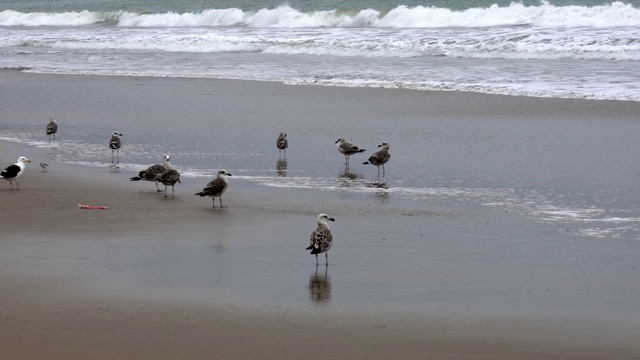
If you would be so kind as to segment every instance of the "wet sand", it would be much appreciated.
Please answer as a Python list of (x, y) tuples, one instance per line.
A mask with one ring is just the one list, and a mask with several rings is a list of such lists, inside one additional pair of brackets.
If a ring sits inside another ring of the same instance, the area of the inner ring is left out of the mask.
[[(130, 183), (130, 172), (55, 163), (43, 174), (36, 164), (46, 158), (45, 150), (4, 143), (0, 145), (0, 163), (9, 164), (22, 154), (34, 159), (20, 183), (21, 191), (10, 191), (7, 182), (0, 183), (0, 203), (12, 210), (2, 212), (0, 246), (0, 349), (12, 359), (126, 358), (131, 359), (199, 359), (213, 356), (226, 359), (280, 358), (459, 359), (631, 359), (640, 357), (637, 276), (632, 257), (639, 250), (631, 240), (609, 249), (594, 241), (578, 242), (568, 235), (550, 233), (525, 221), (447, 204), (388, 206), (377, 198), (354, 201), (309, 191), (281, 191), (232, 180), (222, 209), (211, 209), (211, 200), (192, 196), (203, 184), (202, 179), (187, 179), (176, 188), (176, 198), (164, 198), (151, 183)], [(332, 227), (340, 240), (332, 251), (327, 276), (322, 265), (315, 273), (312, 258), (302, 251), (318, 212), (328, 208), (338, 221)], [(394, 261), (396, 247), (384, 242), (399, 235), (408, 243), (430, 241), (424, 267), (405, 266)], [(76, 203), (110, 206), (109, 210), (79, 210)], [(587, 260), (583, 263), (555, 263), (559, 259), (574, 257), (578, 253)], [(500, 99), (507, 104), (532, 104), (536, 101)], [(592, 264), (592, 260), (615, 263), (615, 267)], [(472, 103), (478, 97), (455, 95)], [(94, 77), (94, 86), (101, 86), (103, 80)], [(375, 287), (383, 287), (385, 294), (376, 293)], [(595, 109), (599, 102), (586, 102)]]

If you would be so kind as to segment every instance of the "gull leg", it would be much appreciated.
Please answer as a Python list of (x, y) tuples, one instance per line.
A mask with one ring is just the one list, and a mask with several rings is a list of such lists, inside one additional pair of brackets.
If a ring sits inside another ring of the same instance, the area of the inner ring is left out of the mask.
[(165, 192), (164, 196), (166, 199), (167, 195), (167, 187), (165, 184), (164, 194)]
[(174, 185), (172, 185), (172, 197), (175, 197), (174, 190)]
[(382, 166), (383, 172), (383, 176), (385, 176), (385, 172), (384, 163)]
[(329, 251), (325, 252), (325, 266), (328, 267), (328, 252)]
[(213, 208), (215, 208), (215, 197), (212, 197), (213, 203)]
[(318, 265), (318, 254), (315, 254), (316, 258), (316, 268)]

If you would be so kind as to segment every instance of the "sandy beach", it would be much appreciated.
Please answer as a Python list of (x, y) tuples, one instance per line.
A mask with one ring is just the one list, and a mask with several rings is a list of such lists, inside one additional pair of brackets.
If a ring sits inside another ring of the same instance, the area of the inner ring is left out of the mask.
[[(430, 202), (393, 199), (394, 194), (364, 194), (270, 187), (232, 178), (222, 209), (211, 209), (211, 200), (192, 196), (208, 181), (201, 177), (186, 177), (176, 187), (176, 198), (164, 198), (151, 183), (129, 182), (135, 171), (55, 162), (47, 148), (0, 141), (0, 163), (3, 168), (22, 155), (34, 160), (20, 180), (20, 190), (10, 190), (7, 182), (0, 183), (0, 202), (4, 208), (0, 221), (0, 350), (9, 359), (205, 359), (301, 359), (339, 358), (400, 359), (640, 359), (639, 242), (634, 238), (585, 238), (568, 231), (558, 231), (522, 217), (481, 207), (462, 207), (451, 201)], [(375, 103), (384, 97), (407, 122), (429, 110), (429, 130), (440, 149), (431, 166), (453, 172), (451, 160), (467, 150), (446, 146), (451, 127), (461, 137), (475, 142), (487, 127), (516, 138), (524, 133), (543, 148), (569, 148), (561, 140), (535, 136), (551, 121), (561, 128), (583, 128), (587, 137), (614, 138), (611, 122), (627, 134), (636, 129), (638, 104), (630, 102), (555, 100), (469, 94), (324, 88), (236, 81), (35, 75), (3, 70), (0, 75), (0, 115), (3, 125), (23, 119), (47, 119), (52, 108), (82, 129), (82, 116), (103, 116), (113, 122), (129, 105), (114, 106), (121, 95), (148, 106), (148, 117), (171, 118), (158, 103), (197, 118), (210, 111), (205, 105), (214, 100), (223, 116), (261, 114), (276, 121), (275, 133), (292, 117), (303, 108), (317, 106), (306, 121), (314, 125), (322, 118), (371, 118), (371, 124), (382, 122), (379, 107), (362, 114), (359, 102)], [(544, 174), (568, 184), (589, 172), (589, 164), (624, 167), (634, 160), (619, 154), (616, 165), (606, 161), (612, 154), (600, 151), (600, 143), (587, 142), (597, 150), (585, 163), (566, 149)], [(332, 226), (336, 239), (326, 274), (304, 250), (318, 212), (328, 212), (338, 220)], [(522, 168), (516, 165), (519, 153), (527, 153), (529, 142), (508, 145), (518, 152), (497, 152), (482, 169), (494, 173), (506, 162), (512, 180), (523, 182), (542, 167), (545, 154)], [(611, 180), (596, 176), (585, 179), (584, 189), (608, 184), (625, 190), (636, 170), (630, 169)], [(394, 150), (414, 161), (426, 156), (397, 141)], [(204, 96), (192, 101), (203, 106), (184, 106), (193, 91), (205, 94), (215, 88), (215, 97)], [(312, 139), (320, 133), (314, 126), (302, 139), (313, 150)], [(109, 210), (80, 210), (77, 203), (108, 206)], [(478, 160), (470, 158), (457, 166), (474, 170)], [(271, 126), (261, 123), (247, 138), (255, 136)], [(493, 144), (483, 139), (478, 143), (491, 145), (476, 151), (493, 153)], [(140, 83), (153, 90), (123, 93), (122, 89), (141, 88)], [(49, 172), (40, 172), (39, 161), (51, 162)], [(291, 148), (290, 164), (303, 166)], [(283, 112), (270, 114), (268, 110), (276, 101)], [(354, 129), (360, 125), (355, 121), (344, 126)], [(631, 143), (624, 139), (611, 149)], [(143, 116), (146, 108), (128, 116)]]

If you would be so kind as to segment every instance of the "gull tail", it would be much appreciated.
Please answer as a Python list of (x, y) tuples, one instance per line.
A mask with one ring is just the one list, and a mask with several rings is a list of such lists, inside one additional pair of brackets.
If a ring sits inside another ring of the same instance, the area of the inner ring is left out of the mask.
[(370, 162), (368, 161), (366, 161), (361, 164), (365, 165), (370, 164)]
[(207, 195), (203, 192), (199, 192), (200, 193), (193, 194), (195, 195), (193, 196), (198, 195), (202, 197), (206, 196)]
[(141, 180), (141, 177), (137, 176), (133, 177), (132, 178), (131, 176), (130, 181), (137, 181)]

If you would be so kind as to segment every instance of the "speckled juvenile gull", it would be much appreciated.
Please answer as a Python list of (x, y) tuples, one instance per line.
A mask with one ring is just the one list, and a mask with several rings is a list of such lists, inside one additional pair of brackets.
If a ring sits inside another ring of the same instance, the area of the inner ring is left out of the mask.
[(158, 180), (155, 178), (166, 170), (171, 168), (170, 159), (170, 155), (164, 155), (162, 164), (156, 164), (151, 166), (146, 169), (139, 172), (138, 175), (130, 178), (131, 181), (140, 181), (138, 180), (152, 181), (156, 183), (157, 190), (158, 192), (163, 191), (158, 188)]
[(114, 151), (117, 151), (117, 162), (115, 162), (115, 163), (119, 163), (119, 150), (121, 147), (121, 141), (120, 136), (123, 136), (123, 134), (118, 132), (119, 131), (112, 131), (112, 136), (109, 143), (109, 147), (112, 151), (112, 164), (114, 164), (114, 155)]
[(359, 153), (366, 151), (366, 149), (361, 149), (358, 147), (348, 142), (343, 138), (339, 138), (335, 143), (340, 153), (342, 153), (345, 157), (345, 164), (348, 165), (349, 163), (349, 157), (354, 154)]
[(282, 153), (284, 151), (286, 157), (286, 150), (288, 147), (287, 133), (285, 132), (281, 132), (278, 137), (276, 142), (276, 146), (279, 150), (279, 153)]
[(46, 135), (50, 136), (49, 137), (50, 140), (52, 135), (53, 135), (53, 139), (55, 139), (55, 134), (56, 134), (58, 130), (58, 126), (56, 121), (55, 121), (53, 117), (52, 117), (46, 127)]
[(317, 218), (317, 227), (312, 233), (310, 237), (310, 244), (305, 250), (311, 250), (311, 254), (316, 256), (316, 267), (318, 264), (318, 254), (325, 253), (325, 265), (328, 266), (328, 250), (331, 248), (333, 240), (332, 234), (328, 225), (327, 221), (336, 221), (324, 213), (320, 213)]
[(42, 168), (42, 172), (47, 172), (47, 169), (49, 165), (47, 163), (41, 162), (40, 164), (39, 162), (39, 166)]
[(215, 209), (215, 198), (218, 197), (220, 198), (220, 206), (222, 209), (222, 202), (221, 198), (223, 194), (227, 188), (228, 184), (226, 176), (233, 176), (224, 170), (219, 170), (217, 173), (217, 177), (209, 182), (201, 192), (194, 194), (202, 197), (209, 196), (213, 198), (213, 206)]
[(17, 186), (17, 190), (20, 190), (18, 181), (16, 180), (24, 173), (25, 167), (25, 163), (30, 163), (32, 161), (22, 156), (18, 158), (16, 163), (9, 166), (4, 169), (0, 174), (0, 179), (6, 180), (10, 182), (11, 190), (13, 190), (13, 182), (15, 181)]
[(382, 167), (383, 173), (383, 177), (385, 174), (385, 170), (384, 166), (390, 159), (389, 147), (390, 147), (388, 142), (384, 142), (378, 146), (380, 150), (372, 154), (367, 161), (363, 163), (364, 165), (368, 164), (372, 164), (378, 168), (378, 176), (380, 176), (380, 167)]
[(181, 182), (180, 179), (180, 173), (176, 170), (171, 168), (170, 164), (165, 171), (159, 174), (157, 174), (155, 180), (161, 183), (165, 186), (165, 191), (164, 189), (165, 195), (163, 196), (167, 197), (167, 186), (172, 186), (172, 197), (175, 197), (174, 192), (174, 185)]

